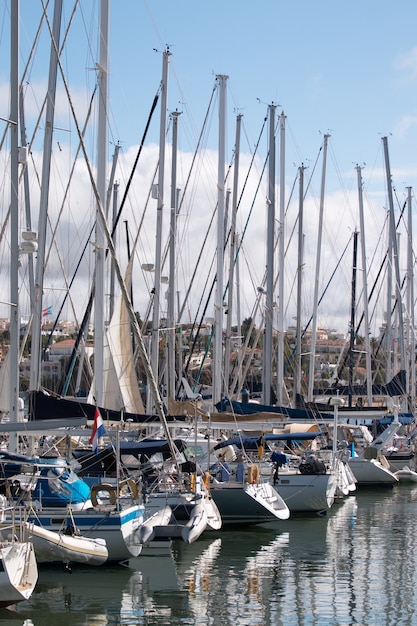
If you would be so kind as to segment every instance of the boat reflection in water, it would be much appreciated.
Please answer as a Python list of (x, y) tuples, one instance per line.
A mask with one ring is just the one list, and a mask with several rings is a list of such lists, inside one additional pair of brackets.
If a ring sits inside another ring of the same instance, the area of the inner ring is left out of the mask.
[(208, 623), (213, 625), (238, 626), (289, 624), (413, 624), (417, 606), (413, 585), (417, 577), (417, 534), (416, 530), (417, 486), (398, 486), (389, 492), (368, 491), (350, 496), (334, 506), (327, 516), (294, 517), (287, 521), (284, 529), (279, 521), (253, 527), (207, 532), (191, 545), (173, 540), (170, 550), (150, 556), (141, 555), (129, 561), (129, 567), (103, 565), (95, 569), (77, 568), (70, 576), (55, 568), (40, 569), (38, 584), (31, 598), (15, 607), (12, 622), (8, 622), (6, 609), (0, 612), (0, 622), (35, 626), (100, 624), (169, 625)]

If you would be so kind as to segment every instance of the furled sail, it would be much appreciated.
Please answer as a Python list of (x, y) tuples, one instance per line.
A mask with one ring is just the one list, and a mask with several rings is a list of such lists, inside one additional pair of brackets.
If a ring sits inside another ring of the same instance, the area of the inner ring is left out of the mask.
[[(107, 409), (132, 413), (145, 413), (135, 370), (134, 357), (132, 345), (132, 336), (129, 315), (123, 298), (120, 294), (117, 300), (111, 320), (105, 334), (104, 345), (103, 397), (101, 405)], [(131, 264), (130, 262), (125, 277), (126, 284), (129, 288), (131, 282)], [(94, 402), (91, 390), (90, 393), (89, 402)], [(94, 389), (93, 383), (90, 390)]]

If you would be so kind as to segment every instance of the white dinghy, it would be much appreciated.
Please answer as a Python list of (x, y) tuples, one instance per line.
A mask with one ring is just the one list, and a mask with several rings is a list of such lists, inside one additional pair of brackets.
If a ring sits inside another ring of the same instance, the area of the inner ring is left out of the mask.
[(42, 527), (32, 522), (24, 522), (23, 526), (29, 538), (34, 545), (36, 557), (38, 563), (56, 563), (61, 562), (68, 565), (71, 563), (81, 563), (87, 565), (96, 566), (101, 565), (107, 561), (108, 557), (108, 552), (105, 540), (100, 538), (90, 538), (75, 534), (68, 534), (65, 532), (55, 532)]

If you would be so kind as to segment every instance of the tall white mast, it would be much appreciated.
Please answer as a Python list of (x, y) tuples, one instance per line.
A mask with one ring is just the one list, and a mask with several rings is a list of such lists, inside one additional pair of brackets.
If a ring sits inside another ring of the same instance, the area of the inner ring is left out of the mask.
[(178, 135), (178, 119), (182, 112), (174, 111), (171, 115), (173, 123), (172, 148), (171, 196), (170, 236), (169, 239), (169, 278), (167, 328), (168, 362), (167, 366), (168, 380), (167, 397), (175, 399), (175, 337), (176, 319), (175, 312), (176, 290), (175, 270), (176, 254), (176, 240), (178, 201), (179, 194), (176, 186), (177, 176), (177, 157)]
[(273, 298), (274, 276), (274, 243), (275, 221), (275, 115), (276, 105), (272, 103), (269, 107), (269, 172), (267, 206), (267, 260), (265, 310), (266, 308), (263, 353), (263, 400), (264, 404), (271, 404), (272, 365), (272, 340), (273, 318)]
[[(107, 206), (107, 189), (106, 185), (108, 138), (108, 52), (109, 30), (109, 0), (100, 0), (100, 44), (98, 70), (99, 102), (98, 109), (97, 167), (97, 188), (103, 208)], [(97, 207), (96, 220), (95, 247), (95, 290), (94, 313), (94, 395), (95, 401), (98, 405), (102, 405), (103, 390), (104, 349), (105, 291), (105, 266), (106, 252), (104, 227)]]
[(278, 334), (277, 357), (277, 401), (278, 405), (283, 405), (284, 369), (284, 281), (285, 274), (284, 270), (285, 248), (285, 122), (286, 116), (282, 111), (280, 118), (280, 213), (278, 239), (279, 243), (279, 263), (278, 286), (278, 311), (277, 330)]
[(217, 202), (217, 249), (216, 256), (217, 260), (216, 277), (216, 287), (214, 311), (214, 317), (215, 321), (214, 328), (213, 365), (212, 370), (212, 398), (213, 406), (221, 400), (222, 381), (222, 355), (223, 321), (223, 271), (224, 249), (224, 222), (225, 200), (225, 127), (226, 105), (226, 89), (228, 76), (224, 75), (218, 75), (217, 79), (219, 86), (219, 135), (218, 158), (218, 170), (217, 185), (218, 189)]
[(57, 76), (57, 51), (59, 47), (62, 7), (62, 0), (56, 0), (54, 7), (53, 26), (50, 55), (47, 101), (46, 106), (41, 188), (38, 229), (38, 250), (35, 277), (35, 297), (32, 307), (33, 316), (31, 329), (32, 335), (30, 379), (30, 391), (39, 391), (41, 370), (41, 336), (43, 293), (44, 271), (49, 192), (50, 172), (55, 105), (55, 100)]
[[(19, 378), (19, 311), (18, 300), (19, 296), (18, 279), (18, 259), (19, 225), (18, 212), (19, 208), (18, 197), (18, 184), (19, 180), (18, 163), (18, 140), (19, 130), (18, 119), (19, 97), (19, 30), (20, 8), (19, 0), (11, 2), (11, 24), (10, 97), (10, 170), (11, 183), (10, 240), (11, 251), (10, 268), (10, 339), (9, 356), (10, 396), (9, 413), (11, 422), (18, 422)], [(10, 451), (17, 451), (17, 434), (11, 432), (9, 441)]]
[(313, 402), (314, 377), (315, 371), (315, 353), (316, 345), (317, 323), (318, 294), (319, 286), (320, 265), (322, 240), (324, 205), (325, 185), (327, 154), (327, 149), (329, 134), (324, 134), (322, 178), (319, 217), (318, 235), (316, 257), (315, 284), (314, 292), (313, 313), (312, 326), (309, 380), (308, 401)]
[(365, 352), (366, 372), (367, 392), (368, 406), (372, 406), (372, 381), (371, 360), (370, 339), (368, 293), (367, 285), (368, 279), (366, 256), (366, 245), (363, 202), (362, 185), (361, 167), (356, 166), (359, 203), (360, 224), (361, 246), (363, 285), (363, 298), (364, 314), (365, 336)]
[(408, 322), (407, 326), (408, 330), (408, 337), (407, 345), (410, 352), (410, 358), (406, 361), (409, 365), (409, 374), (408, 378), (410, 386), (410, 405), (411, 411), (414, 411), (416, 398), (415, 389), (416, 382), (415, 359), (415, 344), (416, 346), (415, 329), (414, 300), (413, 243), (413, 230), (412, 207), (412, 187), (407, 187), (408, 197), (407, 201), (408, 205), (408, 234), (407, 257), (407, 300)]
[[(403, 316), (400, 273), (399, 264), (398, 243), (396, 233), (392, 187), (391, 175), (389, 158), (387, 137), (382, 138), (383, 143), (386, 171), (388, 198), (389, 204), (390, 250), (392, 246), (393, 262), (395, 273), (395, 289), (396, 305), (398, 324), (397, 337), (399, 342), (400, 348), (401, 369), (405, 368), (405, 357), (404, 334)], [(390, 343), (387, 346), (389, 353), (391, 348)]]
[(237, 250), (236, 217), (238, 194), (239, 166), (240, 154), (240, 142), (242, 114), (238, 114), (236, 121), (235, 155), (234, 160), (234, 173), (232, 203), (232, 210), (230, 234), (230, 255), (228, 285), (228, 298), (226, 324), (224, 371), (224, 383), (226, 395), (230, 395), (229, 387), (231, 347), (231, 332), (233, 312), (233, 300), (235, 296), (234, 289), (235, 263), (237, 263)]
[(296, 329), (295, 371), (294, 374), (294, 396), (293, 401), (295, 407), (297, 404), (297, 396), (301, 396), (301, 367), (302, 355), (301, 351), (302, 347), (301, 336), (301, 305), (302, 283), (303, 255), (304, 242), (303, 223), (304, 199), (304, 167), (302, 164), (299, 169), (299, 201), (298, 224), (298, 251), (297, 284), (297, 306)]
[[(165, 153), (166, 120), (167, 100), (168, 78), (168, 66), (170, 53), (168, 47), (163, 54), (162, 80), (161, 83), (161, 103), (158, 174), (157, 193), (156, 241), (154, 272), (153, 316), (152, 321), (151, 362), (154, 377), (157, 384), (159, 383), (159, 340), (161, 285), (162, 259), (162, 238), (164, 195)], [(151, 396), (148, 396), (148, 403), (147, 409), (150, 413), (152, 409), (152, 401)]]

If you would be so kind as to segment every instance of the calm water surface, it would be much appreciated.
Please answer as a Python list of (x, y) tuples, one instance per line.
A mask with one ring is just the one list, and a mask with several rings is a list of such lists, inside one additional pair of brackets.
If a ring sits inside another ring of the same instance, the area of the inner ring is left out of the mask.
[(127, 567), (75, 568), (70, 575), (59, 568), (42, 568), (35, 592), (30, 600), (11, 609), (0, 610), (0, 625), (48, 626), (163, 625), (258, 626), (301, 625), (417, 625), (417, 486), (401, 486), (385, 492), (366, 491), (358, 493), (336, 505), (328, 517), (298, 517), (271, 525), (208, 534), (190, 546), (175, 541), (169, 554), (150, 556), (143, 554)]

